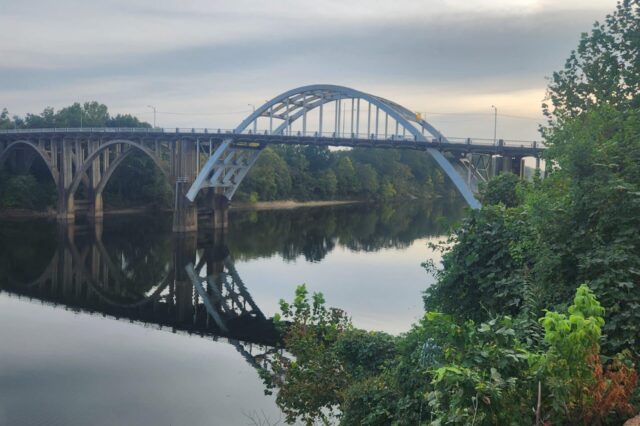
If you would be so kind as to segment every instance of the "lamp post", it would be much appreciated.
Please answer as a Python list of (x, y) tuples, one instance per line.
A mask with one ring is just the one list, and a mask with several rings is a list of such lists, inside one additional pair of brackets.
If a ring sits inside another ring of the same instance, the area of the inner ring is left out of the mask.
[[(254, 119), (253, 126), (253, 134), (255, 135), (257, 132), (257, 119)], [(255, 113), (256, 109), (255, 105), (253, 104), (249, 104), (247, 105), (252, 107), (252, 113)]]
[(493, 140), (495, 146), (497, 142), (497, 107), (493, 105), (491, 106), (494, 110), (494, 135)]
[(153, 119), (153, 127), (155, 130), (156, 126), (156, 107), (151, 105), (147, 105), (147, 107), (151, 108), (153, 111), (154, 118)]

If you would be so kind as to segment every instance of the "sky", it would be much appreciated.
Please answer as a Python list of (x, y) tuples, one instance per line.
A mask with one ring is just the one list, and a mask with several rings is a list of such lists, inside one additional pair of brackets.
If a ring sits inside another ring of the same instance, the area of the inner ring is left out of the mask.
[(343, 85), (386, 98), (419, 113), (448, 137), (492, 138), (494, 129), (493, 104), (498, 108), (497, 138), (539, 140), (538, 123), (542, 123), (541, 106), (550, 75), (561, 68), (582, 33), (615, 8), (615, 0), (386, 0), (193, 0), (179, 1), (157, 0), (55, 0), (0, 0), (0, 106), (17, 115), (40, 111), (47, 106), (59, 108), (75, 102), (97, 101), (107, 104), (112, 113), (131, 113), (148, 122), (154, 120), (150, 104), (156, 107), (159, 127), (234, 128), (255, 107), (283, 92), (299, 86), (318, 83)]

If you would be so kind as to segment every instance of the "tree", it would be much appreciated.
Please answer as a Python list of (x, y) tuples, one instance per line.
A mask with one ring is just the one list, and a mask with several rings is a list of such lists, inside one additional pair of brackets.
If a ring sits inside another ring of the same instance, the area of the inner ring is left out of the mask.
[(14, 125), (12, 121), (6, 108), (5, 109), (4, 107), (0, 113), (0, 129), (8, 129), (13, 128)]
[(124, 127), (137, 128), (151, 128), (151, 124), (145, 122), (141, 122), (138, 118), (133, 116), (129, 114), (119, 114), (114, 117), (110, 117), (105, 124), (106, 127), (119, 127), (126, 128)]
[(344, 156), (339, 159), (336, 168), (335, 175), (336, 173), (338, 191), (343, 195), (350, 194), (355, 191), (356, 187), (356, 178), (355, 169), (351, 160), (349, 157)]
[(376, 194), (379, 188), (378, 176), (376, 171), (371, 165), (367, 164), (357, 164), (356, 169), (357, 180), (359, 184), (360, 189), (367, 197), (371, 197)]
[(547, 101), (543, 106), (544, 113), (553, 121), (562, 122), (595, 106), (607, 104), (621, 110), (640, 107), (640, 28), (640, 2), (636, 0), (623, 0), (617, 4), (616, 10), (605, 18), (605, 23), (596, 22), (591, 32), (582, 34), (577, 50), (571, 52), (563, 70), (554, 73), (547, 94)]
[(252, 173), (248, 175), (243, 184), (242, 188), (245, 193), (256, 192), (261, 200), (272, 200), (277, 199), (281, 196), (286, 196), (290, 192), (292, 183), (290, 174), (285, 161), (272, 148), (265, 148), (253, 168)]
[(522, 193), (518, 190), (518, 186), (523, 184), (518, 176), (512, 173), (502, 173), (488, 182), (481, 184), (480, 193), (480, 200), (482, 204), (493, 205), (500, 204), (500, 203), (508, 207), (515, 207), (522, 203)]
[(333, 197), (337, 190), (337, 178), (333, 170), (330, 169), (323, 172), (318, 180), (317, 191), (321, 194), (329, 198)]
[(388, 200), (393, 199), (396, 195), (397, 193), (395, 188), (393, 184), (387, 180), (385, 180), (381, 186), (380, 188), (381, 194), (381, 198), (384, 200)]

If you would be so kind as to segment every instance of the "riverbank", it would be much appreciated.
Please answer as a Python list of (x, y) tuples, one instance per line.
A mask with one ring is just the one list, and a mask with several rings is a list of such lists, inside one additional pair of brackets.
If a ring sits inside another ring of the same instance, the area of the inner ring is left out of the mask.
[[(231, 203), (230, 210), (285, 210), (301, 208), (346, 205), (360, 203), (364, 202), (361, 200), (340, 200), (306, 201), (284, 200), (251, 203), (245, 202)], [(56, 218), (56, 210), (39, 211), (26, 209), (7, 209), (5, 210), (0, 210), (0, 219), (11, 220), (43, 218)], [(129, 208), (105, 209), (104, 216), (115, 215), (129, 215), (142, 214), (161, 211), (171, 213), (171, 209), (151, 209), (144, 207), (133, 207)]]
[(299, 208), (344, 205), (354, 204), (364, 202), (361, 200), (342, 200), (306, 201), (284, 200), (277, 201), (268, 201), (252, 203), (244, 202), (233, 203), (230, 208), (234, 210), (286, 210)]

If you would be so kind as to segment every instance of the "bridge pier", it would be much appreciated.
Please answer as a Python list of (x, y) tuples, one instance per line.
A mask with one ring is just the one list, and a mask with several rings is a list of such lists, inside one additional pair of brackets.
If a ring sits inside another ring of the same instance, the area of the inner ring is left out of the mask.
[(208, 188), (203, 193), (200, 199), (200, 208), (199, 213), (201, 225), (202, 226), (207, 229), (213, 230), (216, 232), (219, 230), (225, 231), (229, 226), (229, 222), (228, 213), (230, 205), (230, 202), (224, 194), (223, 188)]
[(183, 139), (175, 142), (176, 146), (175, 148), (176, 156), (172, 164), (175, 182), (175, 191), (173, 231), (180, 233), (189, 232), (197, 232), (198, 221), (197, 220), (197, 206), (186, 198), (186, 194), (194, 180), (197, 174), (197, 159), (196, 144), (192, 141)]
[(227, 229), (229, 224), (228, 214), (229, 208), (229, 201), (226, 196), (221, 193), (220, 189), (216, 188), (213, 192), (213, 201), (212, 224), (214, 229)]
[(57, 218), (59, 222), (73, 223), (75, 219), (75, 209), (73, 193), (70, 192), (70, 188), (73, 178), (73, 152), (70, 140), (63, 140), (61, 144), (55, 144), (56, 152), (52, 153), (54, 158), (57, 157), (60, 170), (58, 178), (58, 191)]
[(97, 194), (95, 192), (91, 198), (91, 202), (89, 206), (89, 218), (94, 221), (98, 222), (103, 220), (104, 213), (103, 208), (103, 201), (102, 194)]

